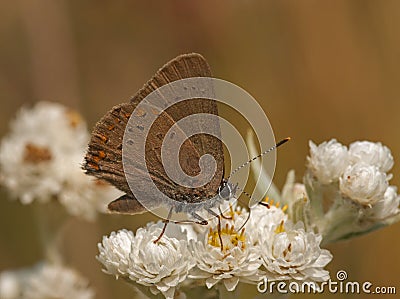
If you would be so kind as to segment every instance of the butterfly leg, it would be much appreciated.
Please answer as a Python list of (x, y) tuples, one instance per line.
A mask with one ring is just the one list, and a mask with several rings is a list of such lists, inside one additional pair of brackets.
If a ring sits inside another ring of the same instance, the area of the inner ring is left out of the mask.
[(180, 221), (173, 221), (169, 220), (169, 222), (176, 224), (193, 224), (193, 223), (201, 225), (208, 225), (208, 221), (204, 219), (199, 215), (195, 213), (190, 214), (196, 219), (199, 221), (184, 220)]
[(201, 216), (194, 212), (193, 214), (192, 212), (192, 216), (198, 220), (200, 221), (198, 222), (194, 222), (201, 225), (208, 225), (208, 221), (202, 218)]
[(248, 215), (245, 221), (240, 227), (238, 230), (238, 231), (242, 231), (240, 230), (244, 229), (245, 224), (246, 225), (250, 218), (251, 213), (251, 209), (249, 209)]
[(161, 233), (158, 238), (154, 241), (153, 241), (155, 244), (159, 242), (161, 238), (164, 234), (166, 230), (168, 223), (181, 224), (190, 224), (194, 223), (202, 225), (208, 225), (208, 221), (204, 219), (199, 215), (195, 213), (191, 214), (199, 221), (172, 221), (170, 220), (172, 213), (172, 208), (171, 208), (168, 215), (166, 220), (164, 220), (164, 225)]
[(154, 241), (153, 240), (154, 244), (158, 243), (161, 238), (164, 234), (166, 230), (167, 226), (170, 221), (170, 220), (172, 213), (172, 208), (171, 208), (168, 214), (167, 218), (164, 222), (164, 225), (161, 233), (158, 238)]
[(212, 215), (216, 217), (217, 217), (218, 221), (218, 223), (217, 227), (219, 239), (220, 243), (221, 251), (223, 251), (223, 243), (221, 233), (221, 216), (217, 214), (213, 211), (211, 209), (207, 208), (206, 210)]
[(259, 204), (268, 208), (269, 210), (270, 206), (267, 202), (266, 202), (259, 202)]
[[(220, 207), (218, 207), (221, 217), (228, 220), (232, 220), (234, 218), (231, 216), (225, 216), (222, 211)], [(230, 206), (231, 213), (233, 214), (232, 207)]]

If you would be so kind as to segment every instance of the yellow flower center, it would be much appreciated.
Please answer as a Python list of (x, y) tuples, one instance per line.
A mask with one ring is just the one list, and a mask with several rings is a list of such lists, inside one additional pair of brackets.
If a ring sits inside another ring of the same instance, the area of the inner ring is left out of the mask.
[(234, 248), (234, 247), (238, 247), (242, 250), (246, 248), (246, 239), (244, 234), (245, 230), (244, 228), (239, 232), (235, 229), (233, 225), (226, 224), (225, 228), (224, 226), (218, 233), (218, 229), (214, 229), (210, 228), (208, 235), (208, 244), (214, 247), (221, 247), (220, 241), (220, 237), (222, 239), (223, 247), (223, 251), (228, 251)]
[[(274, 200), (269, 198), (267, 195), (264, 200), (264, 203), (271, 205), (270, 206), (274, 205)], [(288, 204), (284, 205), (281, 209), (284, 213), (288, 208)], [(276, 208), (280, 208), (280, 202), (276, 202), (275, 205)]]
[(52, 154), (49, 148), (42, 146), (37, 145), (33, 143), (28, 142), (25, 146), (23, 158), (24, 162), (26, 162), (32, 164), (38, 164), (44, 162), (50, 161), (52, 158)]
[(275, 230), (275, 233), (278, 234), (284, 232), (285, 232), (284, 221), (282, 220)]

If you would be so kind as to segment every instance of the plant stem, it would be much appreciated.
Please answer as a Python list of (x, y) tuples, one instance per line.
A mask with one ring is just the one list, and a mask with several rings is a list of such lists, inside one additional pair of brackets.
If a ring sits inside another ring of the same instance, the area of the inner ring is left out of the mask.
[(45, 257), (49, 262), (59, 264), (63, 263), (64, 260), (61, 248), (62, 248), (62, 240), (63, 230), (67, 214), (63, 208), (59, 203), (55, 202), (51, 202), (46, 204), (35, 204), (36, 220), (38, 228), (40, 241), (41, 241), (42, 247)]

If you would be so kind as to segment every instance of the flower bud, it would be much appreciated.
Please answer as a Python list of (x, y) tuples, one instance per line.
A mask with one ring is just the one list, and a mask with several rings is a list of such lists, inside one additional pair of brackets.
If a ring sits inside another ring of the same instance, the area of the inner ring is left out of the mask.
[(311, 156), (307, 157), (308, 163), (308, 167), (316, 178), (323, 184), (329, 184), (333, 182), (338, 180), (348, 164), (348, 154), (346, 146), (345, 146), (333, 139), (328, 142), (324, 142), (317, 146), (311, 140), (309, 144), (310, 148), (310, 155)]
[(394, 162), (393, 157), (389, 148), (385, 146), (380, 143), (375, 143), (367, 141), (358, 141), (353, 143), (349, 147), (349, 160), (354, 163), (360, 162), (364, 162), (368, 164), (377, 166), (382, 172), (386, 172), (390, 170), (393, 166)]
[(388, 187), (387, 175), (383, 172), (381, 172), (377, 166), (370, 165), (363, 162), (361, 162), (348, 166), (340, 179), (340, 183), (339, 188), (342, 193), (354, 201), (362, 205), (372, 205), (383, 198), (385, 192)]

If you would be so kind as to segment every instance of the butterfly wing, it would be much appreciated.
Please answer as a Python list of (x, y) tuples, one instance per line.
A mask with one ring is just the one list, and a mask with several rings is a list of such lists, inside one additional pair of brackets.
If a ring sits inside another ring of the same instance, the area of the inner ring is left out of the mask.
[[(85, 161), (84, 168), (87, 173), (109, 182), (127, 194), (116, 200), (109, 205), (109, 210), (131, 214), (138, 213), (145, 211), (133, 195), (126, 180), (122, 160), (122, 141), (129, 118), (136, 107), (145, 97), (155, 90), (164, 85), (180, 79), (195, 77), (211, 77), (211, 71), (206, 61), (201, 55), (193, 53), (179, 56), (169, 62), (160, 69), (128, 103), (124, 103), (116, 106), (101, 119), (94, 128)], [(190, 137), (181, 147), (180, 163), (183, 171), (190, 175), (196, 175), (200, 170), (198, 162), (200, 157), (207, 153), (212, 155), (218, 164), (216, 173), (210, 182), (201, 188), (188, 188), (178, 185), (167, 176), (161, 161), (161, 146), (169, 128), (177, 121), (188, 115), (198, 113), (218, 114), (216, 102), (208, 99), (192, 99), (185, 102), (185, 107), (177, 105), (172, 107), (160, 114), (147, 135), (145, 156), (147, 169), (135, 169), (139, 173), (147, 171), (157, 187), (168, 196), (179, 200), (179, 195), (185, 195), (189, 197), (193, 195), (209, 198), (215, 196), (222, 179), (224, 162), (223, 157), (222, 142), (216, 138), (212, 138), (208, 135), (201, 134)], [(152, 198), (152, 193), (147, 190), (141, 190), (148, 193), (149, 197), (157, 206), (157, 198)], [(140, 188), (142, 182), (138, 181), (132, 183)], [(202, 126), (209, 125), (199, 122), (197, 125), (200, 130)], [(184, 133), (178, 130), (179, 135)], [(134, 177), (141, 179), (140, 175)]]

